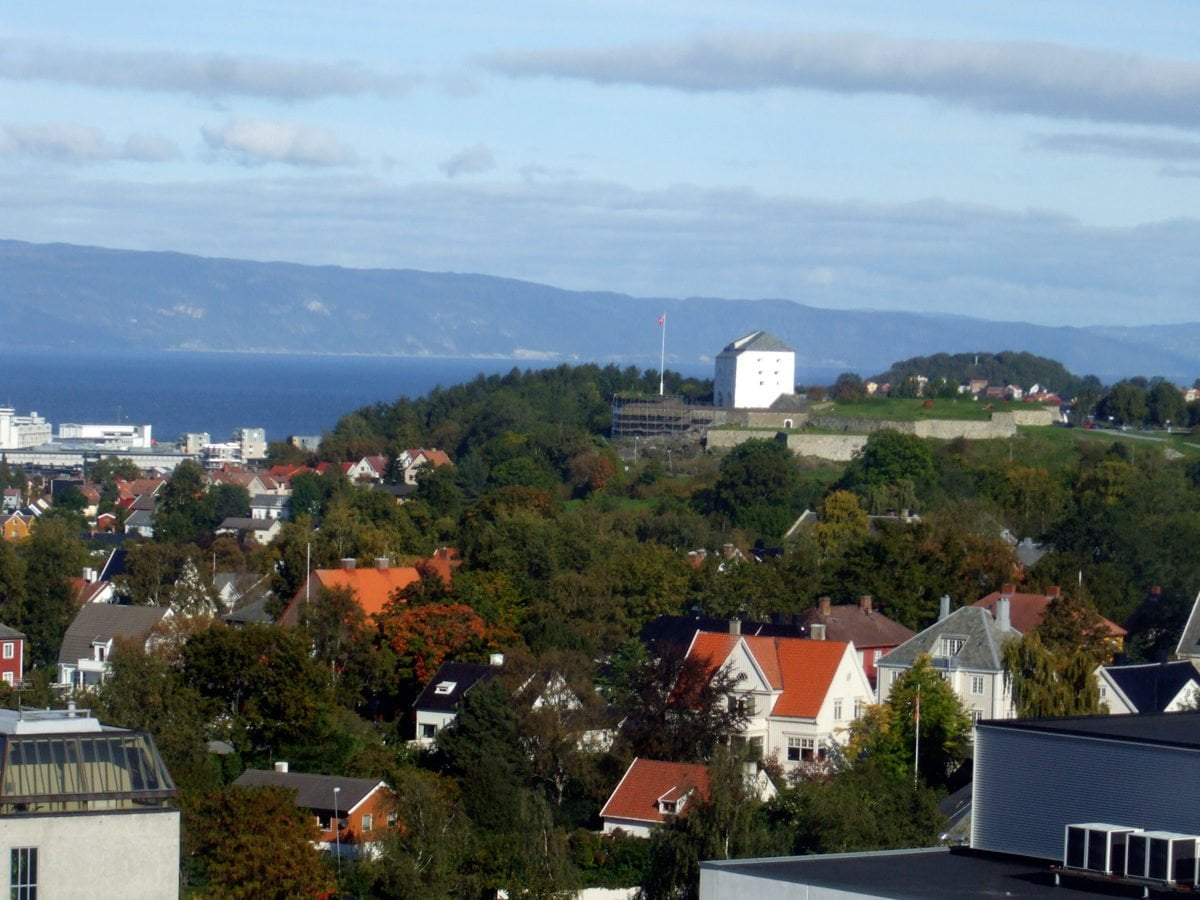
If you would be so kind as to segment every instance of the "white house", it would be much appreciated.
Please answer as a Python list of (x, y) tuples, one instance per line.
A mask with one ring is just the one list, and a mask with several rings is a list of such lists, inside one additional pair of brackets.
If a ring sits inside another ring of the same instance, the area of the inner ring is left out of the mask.
[(11, 898), (116, 896), (154, 900), (179, 897), (180, 811), (171, 803), (177, 792), (150, 735), (102, 724), (85, 710), (62, 710), (0, 710), (0, 860), (0, 895)]
[(81, 608), (64, 635), (58, 658), (58, 679), (54, 686), (60, 689), (72, 688), (83, 689), (93, 688), (103, 682), (110, 670), (110, 659), (116, 638), (125, 638), (138, 641), (149, 641), (152, 630), (171, 614), (170, 608), (154, 606), (128, 606), (106, 603), (88, 603)]
[(795, 388), (795, 352), (776, 337), (762, 331), (755, 331), (729, 344), (717, 355), (715, 365), (714, 402), (715, 407), (763, 409), (768, 408), (782, 395), (793, 395)]
[(822, 760), (833, 742), (845, 743), (849, 726), (875, 698), (853, 643), (797, 638), (740, 635), (736, 626), (733, 633), (697, 632), (688, 650), (688, 657), (707, 660), (714, 673), (725, 666), (739, 681), (733, 699), (748, 714), (742, 737), (761, 758), (774, 757), (788, 772), (806, 763)]
[(492, 665), (452, 662), (444, 662), (414, 703), (416, 730), (416, 742), (423, 746), (432, 746), (437, 734), (456, 718), (458, 704), (468, 691), (498, 674), (503, 663), (503, 655), (494, 653)]
[(1099, 666), (1094, 673), (1098, 683), (1101, 704), (1113, 715), (1139, 714), (1193, 710), (1200, 707), (1200, 659), (1184, 659), (1170, 662), (1129, 665)]
[(1014, 717), (1015, 711), (1010, 686), (1007, 682), (1002, 654), (1004, 644), (1022, 636), (1011, 624), (1008, 597), (1002, 597), (996, 601), (994, 611), (976, 606), (966, 606), (949, 613), (949, 597), (943, 597), (940, 618), (936, 623), (880, 658), (877, 664), (877, 686), (880, 703), (887, 701), (895, 681), (913, 665), (918, 655), (929, 654), (935, 668), (940, 671), (974, 720)]

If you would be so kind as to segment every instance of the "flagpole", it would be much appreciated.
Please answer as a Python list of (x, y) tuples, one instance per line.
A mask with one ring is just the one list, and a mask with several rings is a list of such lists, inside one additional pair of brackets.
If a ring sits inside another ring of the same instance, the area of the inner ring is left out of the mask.
[(918, 785), (919, 761), (920, 716), (920, 688), (918, 687), (915, 695), (914, 710), (915, 731), (914, 746), (914, 786)]
[(659, 393), (660, 397), (664, 395), (664, 375), (665, 353), (666, 314), (664, 312), (660, 318), (659, 323), (662, 329), (660, 356), (660, 389)]

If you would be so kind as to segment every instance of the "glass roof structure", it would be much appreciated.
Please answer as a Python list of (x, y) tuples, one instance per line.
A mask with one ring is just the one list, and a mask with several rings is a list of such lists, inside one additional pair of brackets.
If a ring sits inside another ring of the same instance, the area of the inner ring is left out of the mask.
[(51, 810), (113, 809), (164, 805), (177, 794), (175, 786), (149, 734), (121, 729), (28, 733), (0, 733), (0, 815)]

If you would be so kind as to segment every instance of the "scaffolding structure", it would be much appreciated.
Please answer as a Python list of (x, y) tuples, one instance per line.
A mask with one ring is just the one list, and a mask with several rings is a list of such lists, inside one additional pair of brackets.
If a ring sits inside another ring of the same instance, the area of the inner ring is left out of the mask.
[(665, 435), (679, 435), (702, 431), (718, 423), (724, 411), (709, 404), (693, 403), (679, 395), (653, 396), (618, 396), (613, 396), (611, 433), (613, 438)]

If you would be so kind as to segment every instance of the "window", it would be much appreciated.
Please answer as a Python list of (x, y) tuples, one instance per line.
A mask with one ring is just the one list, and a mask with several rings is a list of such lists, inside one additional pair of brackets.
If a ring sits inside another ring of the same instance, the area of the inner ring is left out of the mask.
[(742, 714), (748, 717), (753, 717), (756, 712), (755, 696), (751, 694), (743, 695), (730, 696), (728, 702), (730, 711)]
[(792, 762), (800, 761), (801, 757), (801, 751), (802, 739), (798, 737), (788, 737), (786, 755), (787, 761)]
[(11, 686), (14, 682), (14, 675), (11, 671), (7, 671), (2, 674), (3, 681), (7, 684)]
[(872, 662), (877, 664), (882, 654), (882, 649), (874, 649), (872, 652)]
[(843, 705), (841, 699), (835, 699), (833, 703), (833, 716), (835, 721), (839, 721), (842, 719)]
[(974, 707), (971, 711), (971, 717), (973, 722), (979, 722), (983, 717), (983, 711)]
[(37, 894), (37, 882), (38, 852), (37, 848), (20, 847), (11, 849), (10, 860), (10, 900), (36, 900)]
[(861, 719), (865, 709), (865, 702), (860, 698), (855, 700), (854, 709), (854, 719)]
[(436, 734), (436, 727), (434, 724), (426, 723), (421, 723), (421, 738), (433, 738)]
[(941, 656), (948, 657), (956, 656), (961, 650), (965, 642), (965, 638), (957, 636), (943, 636), (941, 639)]
[(435, 695), (448, 695), (452, 693), (458, 684), (453, 681), (443, 681), (435, 685)]
[(972, 676), (971, 681), (971, 693), (974, 695), (983, 695), (985, 688), (983, 676)]
[(361, 830), (364, 834), (370, 832), (373, 827), (373, 816), (370, 814), (364, 814), (362, 817), (362, 823)]
[(4, 642), (3, 647), (3, 659), (12, 659), (14, 656), (14, 642)]

